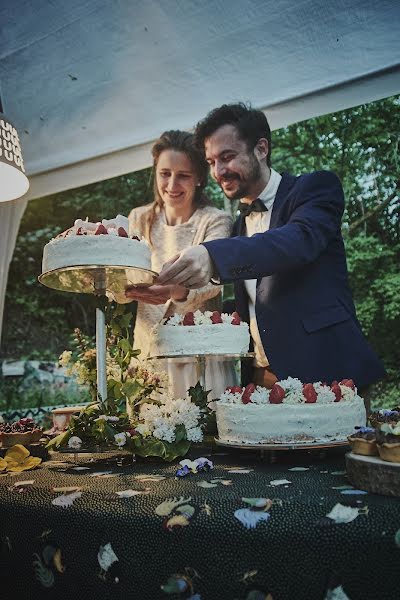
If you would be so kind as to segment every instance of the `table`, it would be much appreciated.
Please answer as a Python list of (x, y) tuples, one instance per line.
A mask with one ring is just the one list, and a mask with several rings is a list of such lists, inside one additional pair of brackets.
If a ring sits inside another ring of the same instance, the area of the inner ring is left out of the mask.
[[(331, 450), (324, 459), (305, 451), (279, 453), (275, 464), (261, 459), (259, 451), (229, 450), (208, 446), (192, 450), (192, 457), (207, 455), (214, 463), (213, 471), (175, 478), (177, 463), (167, 464), (151, 460), (141, 460), (130, 466), (119, 466), (115, 463), (89, 462), (88, 456), (63, 463), (52, 460), (34, 471), (0, 477), (1, 589), (7, 599), (86, 598), (226, 600), (259, 600), (271, 597), (275, 600), (322, 600), (330, 597), (327, 590), (342, 587), (349, 600), (392, 600), (400, 598), (399, 566), (400, 562), (400, 502), (397, 498), (359, 493), (351, 489), (345, 477), (344, 451)], [(243, 509), (250, 506), (242, 499), (267, 498), (273, 500), (269, 511), (250, 511), (259, 520), (254, 528), (246, 528)], [(339, 524), (326, 517), (337, 503), (359, 509), (353, 521)], [(77, 486), (82, 494), (66, 507), (53, 505), (52, 501), (63, 494), (53, 489)], [(133, 490), (131, 497), (121, 498), (116, 491)], [(33, 484), (16, 485), (33, 479)], [(98, 554), (102, 547), (102, 557), (99, 563)]]

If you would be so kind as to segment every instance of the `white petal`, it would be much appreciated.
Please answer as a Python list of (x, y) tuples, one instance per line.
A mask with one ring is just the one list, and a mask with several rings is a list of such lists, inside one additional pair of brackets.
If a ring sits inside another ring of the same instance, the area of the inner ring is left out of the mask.
[(335, 521), (335, 523), (348, 523), (354, 520), (359, 514), (358, 509), (347, 506), (341, 505), (343, 504), (337, 503), (333, 508), (326, 516), (331, 519)]
[(255, 528), (260, 521), (267, 521), (270, 517), (270, 513), (266, 512), (253, 511), (247, 508), (243, 508), (235, 511), (234, 516), (248, 529)]

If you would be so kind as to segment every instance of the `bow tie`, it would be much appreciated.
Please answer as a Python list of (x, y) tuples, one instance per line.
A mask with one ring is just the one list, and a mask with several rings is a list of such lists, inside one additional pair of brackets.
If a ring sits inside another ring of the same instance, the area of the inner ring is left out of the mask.
[(251, 212), (264, 212), (268, 210), (262, 200), (258, 198), (251, 203), (252, 204), (248, 204), (241, 202), (239, 204), (239, 209), (241, 217), (244, 218), (251, 214)]

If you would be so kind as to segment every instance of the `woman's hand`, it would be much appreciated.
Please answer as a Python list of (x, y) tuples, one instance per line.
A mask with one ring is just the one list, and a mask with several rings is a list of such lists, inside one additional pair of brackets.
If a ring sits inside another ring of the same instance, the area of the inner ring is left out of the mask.
[(159, 305), (164, 304), (169, 300), (184, 301), (188, 294), (188, 289), (180, 285), (168, 285), (164, 286), (155, 285), (148, 287), (127, 287), (125, 291), (125, 296), (131, 300), (135, 300), (154, 305)]

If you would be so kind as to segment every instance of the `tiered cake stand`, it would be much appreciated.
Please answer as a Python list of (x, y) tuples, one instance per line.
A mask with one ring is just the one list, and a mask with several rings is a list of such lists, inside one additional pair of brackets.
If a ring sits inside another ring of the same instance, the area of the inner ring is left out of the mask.
[[(103, 266), (89, 265), (70, 266), (45, 272), (38, 277), (39, 281), (47, 287), (61, 291), (93, 294), (97, 296), (106, 296), (111, 300), (115, 300), (119, 295), (124, 294), (126, 286), (152, 286), (157, 275), (154, 271), (141, 268), (114, 265)], [(96, 352), (97, 374), (97, 390), (103, 402), (107, 398), (106, 355), (106, 337), (105, 314), (102, 309), (96, 307)]]
[(206, 362), (208, 358), (215, 362), (220, 362), (228, 360), (233, 360), (253, 358), (255, 353), (219, 354), (212, 353), (208, 354), (193, 354), (186, 354), (182, 355), (170, 354), (157, 355), (149, 357), (149, 360), (166, 359), (170, 359), (174, 362), (180, 362), (184, 359), (191, 358), (195, 360), (196, 370), (196, 375), (201, 386), (206, 390)]

